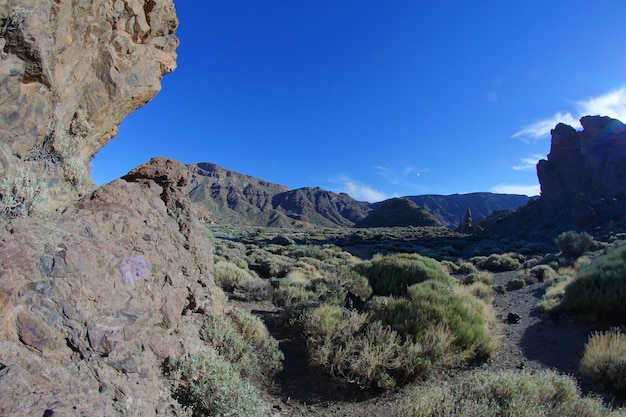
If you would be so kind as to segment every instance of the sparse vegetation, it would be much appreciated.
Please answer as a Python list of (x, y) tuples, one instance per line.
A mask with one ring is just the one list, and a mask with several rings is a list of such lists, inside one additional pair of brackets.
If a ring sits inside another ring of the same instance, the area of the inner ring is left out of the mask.
[(27, 174), (23, 174), (16, 176), (7, 176), (0, 181), (0, 219), (5, 218), (25, 217), (35, 211), (45, 198), (45, 193), (41, 188), (37, 181)]

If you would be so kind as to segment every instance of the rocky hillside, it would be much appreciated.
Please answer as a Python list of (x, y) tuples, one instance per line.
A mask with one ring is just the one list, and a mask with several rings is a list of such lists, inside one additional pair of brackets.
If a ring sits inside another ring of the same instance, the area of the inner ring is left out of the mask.
[(380, 204), (366, 217), (355, 224), (355, 227), (392, 227), (421, 226), (425, 227), (434, 226), (443, 226), (429, 211), (406, 198), (394, 198), (385, 201)]
[(626, 229), (626, 125), (619, 121), (608, 117), (594, 116), (586, 116), (580, 119), (583, 130), (577, 131), (569, 125), (559, 124), (551, 131), (551, 150), (546, 160), (540, 160), (537, 165), (537, 172), (541, 186), (541, 196), (523, 207), (511, 216), (491, 219), (481, 224), (487, 231), (493, 233), (509, 233), (522, 230), (526, 232), (533, 230), (546, 234), (553, 234), (566, 230), (575, 229), (599, 232), (622, 231)]
[(128, 113), (150, 100), (160, 89), (161, 76), (175, 68), (177, 20), (172, 0), (74, 1), (26, 0), (0, 2), (0, 171), (0, 359), (0, 416), (113, 416), (178, 415), (170, 387), (161, 375), (164, 359), (192, 353), (204, 346), (198, 335), (202, 316), (223, 313), (223, 295), (212, 279), (212, 247), (204, 232), (203, 216), (187, 196), (188, 170), (181, 162), (158, 158), (133, 170), (128, 175), (96, 190), (86, 168), (91, 158), (116, 132), (118, 124)]
[(471, 210), (474, 220), (489, 216), (493, 211), (514, 210), (530, 201), (528, 196), (486, 193), (410, 196), (377, 203), (358, 202), (345, 193), (335, 193), (317, 188), (307, 187), (295, 190), (222, 168), (212, 163), (189, 164), (190, 176), (189, 195), (193, 201), (202, 205), (211, 213), (211, 218), (215, 223), (255, 226), (286, 227), (354, 227), (379, 227), (437, 225), (452, 228), (458, 227), (467, 209)]
[(211, 219), (217, 223), (260, 226), (283, 227), (336, 226), (351, 226), (357, 221), (365, 217), (370, 210), (368, 203), (357, 202), (345, 194), (338, 194), (315, 188), (305, 188), (294, 190), (246, 175), (227, 170), (211, 163), (189, 164), (190, 178), (189, 193), (191, 200), (206, 207), (211, 214)]

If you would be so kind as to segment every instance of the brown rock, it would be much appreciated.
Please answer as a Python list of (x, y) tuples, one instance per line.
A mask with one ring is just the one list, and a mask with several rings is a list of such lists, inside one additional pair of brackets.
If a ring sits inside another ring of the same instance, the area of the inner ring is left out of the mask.
[(127, 114), (148, 102), (161, 89), (160, 78), (175, 68), (177, 40), (175, 33), (177, 22), (172, 0), (128, 0), (76, 2), (61, 2), (49, 0), (24, 0), (19, 2), (9, 1), (0, 4), (0, 23), (8, 28), (0, 37), (3, 46), (0, 58), (0, 82), (3, 86), (0, 96), (0, 143), (6, 144), (16, 170), (12, 175), (28, 172), (42, 184), (47, 184), (47, 207), (60, 207), (94, 189), (88, 170), (88, 162), (117, 132), (117, 126)]

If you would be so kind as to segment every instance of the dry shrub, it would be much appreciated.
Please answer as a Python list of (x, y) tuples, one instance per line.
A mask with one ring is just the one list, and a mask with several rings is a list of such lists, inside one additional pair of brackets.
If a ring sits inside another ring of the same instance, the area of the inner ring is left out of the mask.
[(580, 364), (580, 369), (583, 374), (595, 380), (605, 384), (614, 390), (622, 392), (626, 391), (626, 335), (616, 328), (610, 330), (605, 332), (595, 332), (590, 336), (585, 348)]
[(216, 283), (224, 290), (230, 292), (239, 284), (247, 280), (251, 277), (249, 272), (230, 262), (224, 261), (219, 261), (214, 266), (214, 278)]
[(458, 384), (450, 386), (440, 386), (432, 385), (419, 388), (411, 395), (400, 415), (404, 417), (441, 417), (445, 416), (464, 417), (486, 416), (493, 417), (544, 417), (565, 416), (588, 417), (615, 417), (625, 415), (620, 411), (613, 411), (605, 408), (599, 399), (582, 397), (576, 383), (571, 377), (559, 375), (550, 371), (531, 374), (527, 372), (481, 373), (469, 377)]

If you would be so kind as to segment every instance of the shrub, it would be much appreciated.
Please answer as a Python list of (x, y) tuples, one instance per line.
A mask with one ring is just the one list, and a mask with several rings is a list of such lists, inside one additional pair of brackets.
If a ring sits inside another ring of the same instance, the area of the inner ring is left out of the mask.
[(533, 276), (540, 282), (550, 282), (556, 279), (557, 275), (556, 271), (547, 265), (539, 265), (532, 267), (528, 272)]
[(430, 280), (410, 287), (406, 298), (389, 299), (387, 305), (375, 304), (372, 309), (372, 316), (397, 330), (400, 334), (413, 337), (418, 343), (422, 343), (429, 329), (436, 325), (444, 326), (452, 335), (453, 343), (450, 350), (442, 353), (446, 358), (436, 358), (447, 363), (461, 363), (467, 359), (488, 357), (498, 349), (498, 341), (496, 331), (498, 323), (495, 313), (489, 305), (465, 291), (461, 291), (459, 287), (439, 281)]
[(278, 342), (268, 334), (267, 330), (261, 320), (244, 310), (240, 309), (233, 309), (223, 317), (207, 316), (200, 334), (201, 338), (215, 348), (218, 353), (232, 364), (242, 377), (248, 377), (256, 379), (270, 378), (282, 369), (282, 354), (278, 348)]
[(524, 288), (526, 285), (526, 281), (524, 278), (516, 277), (509, 282), (509, 288), (513, 290)]
[(448, 274), (444, 271), (440, 263), (433, 259), (424, 257), (417, 254), (395, 254), (397, 255), (386, 256), (363, 262), (355, 266), (355, 270), (368, 279), (373, 290), (373, 293), (377, 295), (404, 295), (410, 286), (417, 283), (429, 280), (440, 281), (449, 284), (453, 281)]
[(550, 371), (531, 374), (527, 372), (483, 373), (475, 374), (458, 384), (450, 386), (439, 386), (433, 385), (420, 388), (414, 392), (401, 414), (405, 417), (435, 417), (444, 416), (467, 417), (483, 416), (500, 417), (519, 417), (534, 416), (539, 417), (570, 416), (591, 417), (624, 415), (619, 411), (612, 411), (604, 407), (600, 399), (582, 397), (576, 383), (571, 377), (559, 375)]
[(586, 253), (591, 246), (593, 242), (592, 236), (585, 232), (578, 233), (573, 231), (567, 231), (557, 236), (555, 243), (566, 257), (571, 258), (577, 258)]
[(520, 261), (514, 257), (507, 255), (493, 254), (486, 258), (482, 257), (478, 257), (472, 258), (472, 262), (476, 264), (479, 268), (487, 270), (493, 272), (497, 272), (510, 271), (518, 269), (520, 265)]
[(345, 386), (365, 389), (372, 388), (387, 390), (425, 373), (429, 368), (429, 361), (421, 356), (421, 347), (413, 343), (410, 338), (403, 340), (394, 330), (378, 321), (368, 322), (367, 315), (345, 310), (339, 307), (322, 304), (316, 308), (310, 309), (302, 315), (301, 323), (306, 340), (311, 364), (322, 372), (328, 373)]
[(492, 285), (494, 281), (493, 280), (493, 274), (488, 271), (482, 271), (478, 272), (471, 273), (464, 277), (461, 282), (466, 285), (470, 285), (479, 282), (481, 282), (487, 285)]
[(223, 289), (230, 292), (239, 284), (247, 280), (251, 277), (249, 272), (232, 263), (224, 261), (219, 261), (214, 266), (214, 278), (216, 283)]
[(617, 327), (605, 332), (595, 332), (590, 336), (585, 348), (580, 364), (581, 373), (597, 381), (605, 384), (614, 390), (623, 392), (626, 391), (626, 335), (618, 330)]
[(242, 282), (238, 283), (232, 292), (233, 298), (246, 301), (257, 301), (270, 300), (272, 297), (272, 287), (269, 280), (265, 280), (255, 276), (250, 276), (250, 278)]
[(477, 267), (476, 269), (475, 265), (470, 262), (464, 262), (460, 264), (456, 273), (461, 275), (465, 275), (475, 273), (477, 272)]
[(258, 417), (265, 416), (262, 403), (258, 393), (254, 386), (241, 377), (231, 364), (214, 350), (210, 349), (181, 360), (171, 358), (166, 361), (164, 368), (165, 375), (172, 382), (174, 396), (181, 405), (192, 410), (194, 416), (241, 416)]
[(591, 319), (610, 322), (616, 319), (620, 319), (626, 315), (626, 245), (616, 248), (597, 258), (587, 267), (580, 270), (565, 290), (561, 305), (565, 312), (575, 315), (583, 315)]

